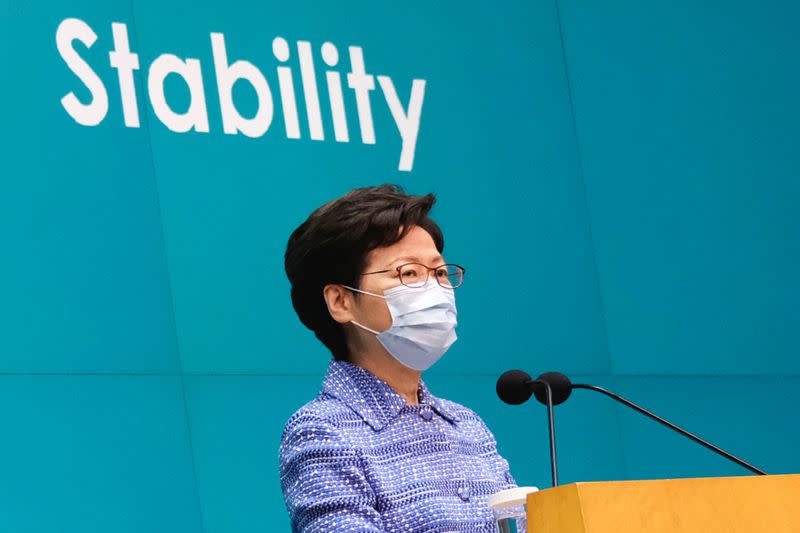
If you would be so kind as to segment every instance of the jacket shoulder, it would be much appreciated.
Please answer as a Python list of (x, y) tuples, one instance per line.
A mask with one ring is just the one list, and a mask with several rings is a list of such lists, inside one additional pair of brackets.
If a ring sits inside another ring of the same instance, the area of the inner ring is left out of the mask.
[(341, 401), (322, 393), (315, 398), (308, 402), (293, 413), (284, 425), (282, 440), (289, 434), (305, 428), (328, 428), (335, 431), (346, 421), (353, 419), (353, 410)]
[(442, 405), (442, 407), (462, 421), (477, 421), (482, 422), (481, 417), (472, 409), (466, 406), (453, 401), (437, 397), (437, 401)]

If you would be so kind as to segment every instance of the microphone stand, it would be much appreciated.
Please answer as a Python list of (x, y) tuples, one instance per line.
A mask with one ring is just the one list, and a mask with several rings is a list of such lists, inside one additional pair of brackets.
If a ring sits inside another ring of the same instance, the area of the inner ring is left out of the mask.
[[(686, 437), (747, 469), (759, 475), (767, 475), (766, 472), (738, 458), (716, 446), (689, 432), (616, 394), (601, 387), (587, 384), (572, 384), (572, 389), (586, 389), (595, 391), (603, 394), (672, 429)], [(552, 414), (551, 416), (551, 460), (555, 461), (554, 451), (552, 441), (553, 437), (552, 430)], [(552, 407), (551, 392), (548, 384), (547, 390), (548, 394), (548, 408), (551, 413)]]
[(550, 384), (546, 381), (540, 380), (532, 381), (532, 385), (545, 385), (547, 403), (546, 401), (549, 430), (550, 452), (551, 467), (552, 486), (555, 487), (559, 486), (558, 479), (556, 453), (555, 437), (554, 422), (553, 407), (552, 390)]

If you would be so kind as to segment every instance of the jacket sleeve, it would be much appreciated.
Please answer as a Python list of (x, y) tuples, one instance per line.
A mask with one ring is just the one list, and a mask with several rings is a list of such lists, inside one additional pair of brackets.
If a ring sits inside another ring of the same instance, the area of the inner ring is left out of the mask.
[(504, 488), (513, 488), (517, 486), (516, 482), (510, 471), (509, 462), (499, 454), (497, 447), (497, 443), (493, 434), (483, 420), (476, 414), (474, 415), (480, 423), (485, 436), (491, 448), (491, 459), (500, 478), (500, 479), (505, 481), (506, 485)]
[(367, 532), (382, 532), (381, 519), (376, 509), (376, 497), (364, 474), (361, 457), (357, 449), (350, 445), (338, 429), (329, 423), (312, 415), (300, 415), (289, 420), (283, 434), (280, 447), (280, 480), (293, 532), (340, 532), (344, 533)]

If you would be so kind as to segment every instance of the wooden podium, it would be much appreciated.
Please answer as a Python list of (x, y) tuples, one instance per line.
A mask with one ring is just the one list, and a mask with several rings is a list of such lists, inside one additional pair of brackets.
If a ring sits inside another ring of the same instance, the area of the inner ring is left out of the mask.
[(663, 480), (576, 483), (543, 490), (527, 495), (528, 533), (663, 533), (671, 532), (724, 533), (741, 532), (800, 533), (800, 475), (772, 475), (766, 476), (673, 479)]

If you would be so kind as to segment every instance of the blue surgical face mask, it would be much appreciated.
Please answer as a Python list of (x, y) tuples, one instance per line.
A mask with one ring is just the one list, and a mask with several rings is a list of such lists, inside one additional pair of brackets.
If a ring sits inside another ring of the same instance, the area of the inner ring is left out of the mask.
[(443, 287), (430, 279), (424, 287), (412, 288), (402, 285), (386, 290), (382, 295), (346, 286), (350, 290), (386, 299), (392, 319), (392, 326), (387, 330), (380, 333), (354, 321), (350, 321), (355, 325), (376, 335), (378, 340), (389, 353), (402, 364), (416, 370), (423, 371), (434, 365), (457, 339), (455, 331), (457, 323), (454, 290)]

